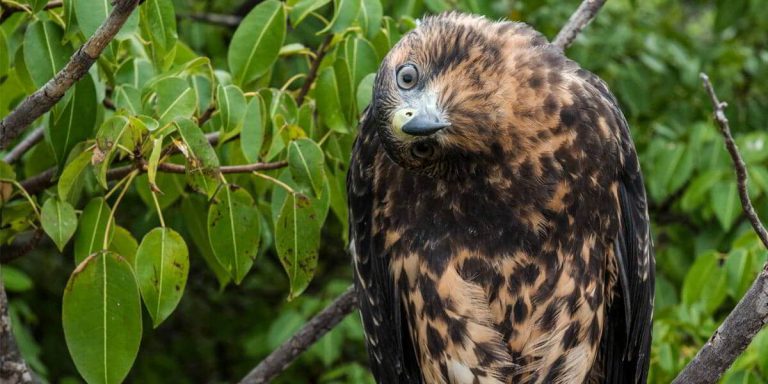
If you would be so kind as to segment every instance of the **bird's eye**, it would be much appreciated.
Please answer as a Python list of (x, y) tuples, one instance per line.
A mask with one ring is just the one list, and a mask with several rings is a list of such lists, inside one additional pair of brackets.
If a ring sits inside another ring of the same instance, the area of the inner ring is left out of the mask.
[(414, 87), (418, 80), (418, 72), (415, 66), (411, 64), (406, 64), (399, 68), (396, 75), (398, 87), (404, 90), (408, 90)]
[(435, 151), (433, 146), (425, 142), (418, 142), (412, 146), (411, 151), (412, 155), (417, 158), (426, 160), (433, 157)]

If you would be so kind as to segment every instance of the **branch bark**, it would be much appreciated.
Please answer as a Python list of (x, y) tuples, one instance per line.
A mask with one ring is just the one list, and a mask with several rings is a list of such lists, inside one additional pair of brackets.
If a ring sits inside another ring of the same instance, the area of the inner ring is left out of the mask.
[(288, 367), (288, 365), (320, 338), (335, 327), (351, 312), (356, 308), (356, 298), (354, 287), (350, 286), (346, 291), (327, 307), (303, 326), (300, 330), (263, 360), (241, 380), (239, 384), (260, 384), (269, 382)]
[(70, 59), (66, 66), (42, 87), (23, 101), (0, 122), (0, 149), (4, 149), (30, 124), (52, 108), (77, 81), (85, 75), (104, 49), (111, 41), (141, 0), (115, 0), (113, 9), (107, 18), (85, 44), (78, 49)]
[[(754, 337), (768, 322), (768, 262), (744, 296), (690, 363), (682, 370), (673, 383), (716, 383), (735, 360), (747, 347)], [(724, 109), (728, 104), (719, 100), (707, 74), (701, 73), (700, 77), (713, 105), (715, 121), (724, 137), (725, 145), (731, 157), (736, 174), (739, 195), (744, 212), (764, 246), (768, 249), (768, 234), (753, 206), (748, 193), (748, 174), (746, 166), (734, 141)]]
[(203, 22), (208, 24), (230, 28), (236, 28), (242, 20), (242, 17), (235, 15), (212, 13), (179, 13), (176, 19), (182, 19), (186, 18), (197, 21)]
[(566, 24), (557, 35), (553, 42), (553, 44), (564, 50), (566, 48), (571, 45), (580, 32), (593, 20), (606, 1), (607, 0), (584, 0), (577, 9), (571, 16)]
[(41, 141), (44, 137), (44, 127), (41, 126), (37, 128), (20, 142), (16, 147), (7, 154), (5, 156), (3, 159), (4, 162), (11, 164), (17, 161), (29, 150), (36, 144)]
[(317, 49), (315, 56), (310, 65), (310, 70), (305, 81), (296, 98), (296, 102), (300, 107), (303, 103), (304, 99), (309, 91), (317, 75), (320, 64), (322, 60), (327, 53), (328, 49), (334, 35), (328, 35), (326, 38)]
[(0, 382), (12, 384), (21, 383), (32, 383), (33, 379), (32, 375), (26, 363), (20, 353), (14, 337), (12, 333), (10, 317), (8, 311), (8, 302), (2, 278), (0, 274)]

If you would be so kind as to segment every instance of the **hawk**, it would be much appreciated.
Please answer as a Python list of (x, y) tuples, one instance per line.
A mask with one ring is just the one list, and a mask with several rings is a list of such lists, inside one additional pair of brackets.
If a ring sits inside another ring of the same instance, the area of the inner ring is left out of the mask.
[(372, 101), (362, 118), (354, 147), (347, 182), (351, 245), (356, 287), (373, 376), (381, 383), (641, 383), (647, 380), (654, 287), (654, 263), (643, 179), (627, 123), (615, 99), (602, 80), (565, 57), (562, 51), (524, 23), (491, 21), (477, 16), (452, 13), (427, 17), (389, 51), (376, 75)]

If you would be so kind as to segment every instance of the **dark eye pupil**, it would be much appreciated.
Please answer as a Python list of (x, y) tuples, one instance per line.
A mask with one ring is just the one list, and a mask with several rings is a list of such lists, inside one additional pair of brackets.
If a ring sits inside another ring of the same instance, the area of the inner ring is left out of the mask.
[(403, 74), (402, 78), (403, 82), (407, 83), (411, 83), (413, 80), (413, 75), (409, 73), (405, 73), (407, 74)]

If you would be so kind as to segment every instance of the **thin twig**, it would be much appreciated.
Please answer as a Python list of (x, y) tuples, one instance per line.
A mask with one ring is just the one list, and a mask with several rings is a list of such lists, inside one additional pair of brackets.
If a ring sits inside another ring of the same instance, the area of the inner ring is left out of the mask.
[[(0, 15), (0, 23), (1, 23), (11, 16), (16, 13), (29, 11), (29, 7), (25, 9), (22, 5), (21, 7), (11, 3), (4, 3), (0, 1), (0, 9), (2, 12)], [(43, 10), (48, 10), (60, 7), (63, 5), (63, 1), (59, 0), (55, 1), (51, 1), (44, 6)]]
[(36, 144), (41, 141), (44, 137), (44, 127), (42, 126), (37, 128), (31, 133), (27, 136), (8, 153), (7, 153), (3, 159), (4, 162), (11, 164), (18, 160), (29, 150)]
[(328, 35), (320, 45), (310, 65), (310, 70), (296, 98), (296, 102), (300, 107), (302, 105), (305, 98), (316, 78), (320, 64), (325, 55), (327, 54), (333, 35)]
[[(718, 382), (723, 373), (731, 366), (734, 361), (746, 348), (755, 336), (768, 322), (768, 262), (744, 296), (689, 364), (682, 370), (673, 383), (713, 383)], [(748, 174), (746, 166), (733, 139), (728, 120), (724, 111), (727, 104), (719, 100), (707, 75), (702, 73), (700, 77), (713, 105), (714, 119), (723, 135), (726, 147), (730, 155), (736, 174), (739, 195), (744, 212), (764, 246), (768, 249), (768, 234), (753, 206), (748, 193)]]
[(241, 380), (239, 384), (258, 384), (267, 383), (288, 367), (298, 356), (338, 324), (350, 313), (356, 308), (356, 298), (354, 287), (350, 287), (332, 303), (308, 322), (288, 340), (272, 352), (268, 357), (263, 360)]
[(10, 316), (8, 310), (8, 301), (2, 279), (2, 275), (0, 275), (0, 383), (33, 383), (33, 378), (31, 373), (19, 350), (12, 332)]
[(571, 16), (565, 26), (560, 31), (552, 43), (562, 49), (564, 49), (571, 45), (577, 36), (594, 18), (606, 1), (607, 0), (584, 0), (577, 9)]
[(242, 22), (242, 17), (234, 15), (211, 13), (177, 13), (177, 19), (183, 19), (185, 18), (206, 23), (208, 24), (230, 28), (235, 28)]
[(4, 149), (30, 124), (52, 108), (77, 81), (85, 75), (104, 49), (112, 40), (141, 0), (115, 0), (114, 8), (107, 18), (85, 44), (78, 49), (63, 69), (59, 72), (41, 88), (24, 100), (0, 122), (0, 149)]

